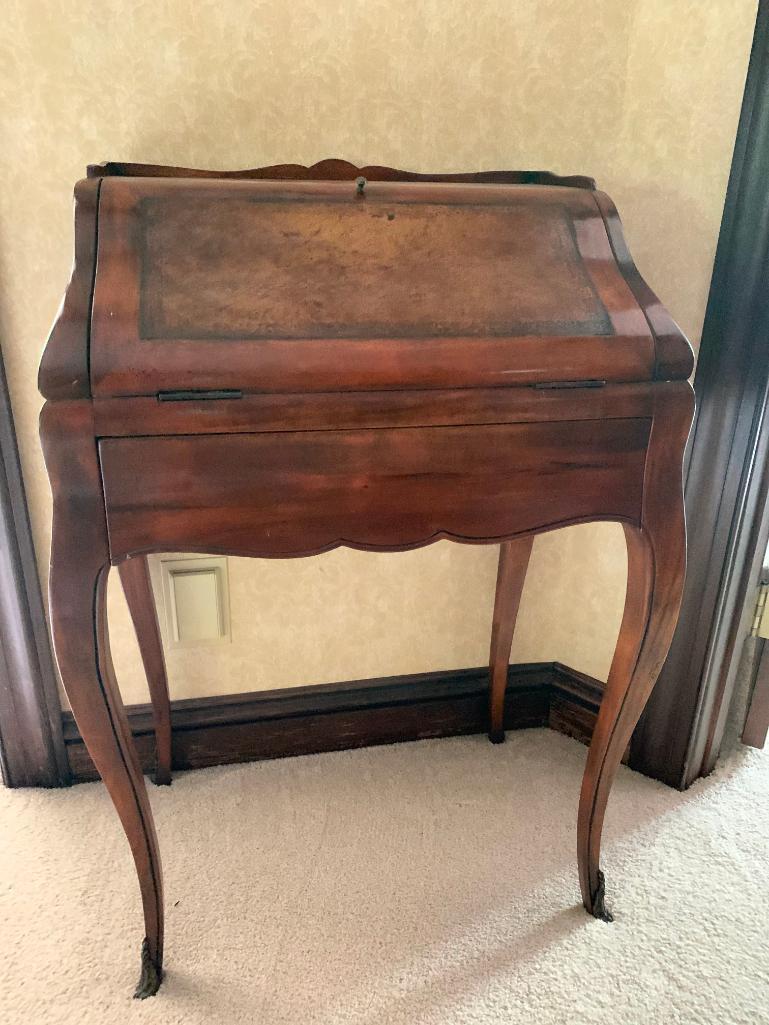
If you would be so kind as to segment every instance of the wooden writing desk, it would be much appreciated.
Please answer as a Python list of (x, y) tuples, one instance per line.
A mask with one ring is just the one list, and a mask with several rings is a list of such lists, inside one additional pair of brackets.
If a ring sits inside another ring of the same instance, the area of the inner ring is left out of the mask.
[[(592, 915), (609, 920), (598, 856), (609, 787), (668, 650), (677, 615), (686, 563), (681, 461), (693, 411), (691, 347), (631, 263), (612, 202), (586, 179), (517, 172), (430, 176), (326, 161), (309, 169), (292, 165), (227, 175), (139, 165), (102, 164), (76, 187), (75, 268), (41, 365), (41, 432), (54, 500), (49, 611), (58, 666), (82, 736), (116, 806), (133, 851), (143, 898), (145, 933), (138, 997), (155, 993), (162, 978), (163, 914), (161, 867), (151, 810), (110, 662), (105, 613), (106, 573), (119, 565), (135, 617), (149, 606), (146, 553), (187, 550), (261, 557), (297, 557), (345, 545), (375, 551), (409, 549), (440, 539), (502, 545), (491, 646), (490, 737), (501, 741), (505, 682), (515, 617), (533, 537), (539, 532), (590, 520), (618, 520), (626, 529), (629, 569), (625, 615), (586, 767), (579, 808), (578, 857), (583, 903)], [(167, 770), (170, 732), (167, 695), (155, 636), (144, 645)]]

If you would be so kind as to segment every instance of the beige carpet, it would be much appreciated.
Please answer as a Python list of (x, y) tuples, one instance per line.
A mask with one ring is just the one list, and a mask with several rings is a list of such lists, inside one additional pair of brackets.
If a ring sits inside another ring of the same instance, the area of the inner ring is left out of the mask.
[(180, 776), (170, 789), (150, 788), (164, 857), (167, 899), (167, 975), (159, 996), (141, 1003), (129, 999), (138, 973), (141, 936), (138, 894), (124, 838), (100, 783), (65, 790), (0, 792), (0, 906), (2, 929), (0, 1020), (5, 1025), (110, 1025), (114, 1023), (306, 1025), (484, 1025), (488, 1023), (674, 1025), (678, 1023), (769, 1023), (769, 755), (745, 751), (730, 758), (717, 774), (683, 796), (623, 769), (609, 806), (604, 863), (615, 924), (589, 919), (580, 908), (574, 856), (576, 805), (585, 749), (562, 736), (540, 730), (511, 734), (506, 745), (493, 747), (481, 737), (436, 741), (210, 770)]

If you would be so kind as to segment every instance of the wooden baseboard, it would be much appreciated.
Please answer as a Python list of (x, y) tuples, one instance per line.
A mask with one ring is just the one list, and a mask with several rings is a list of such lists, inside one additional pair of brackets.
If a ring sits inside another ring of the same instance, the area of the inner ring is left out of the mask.
[[(488, 668), (467, 669), (180, 701), (172, 703), (173, 766), (177, 770), (398, 742), (486, 732), (487, 723)], [(583, 741), (589, 740), (604, 686), (594, 679), (556, 662), (510, 665), (505, 721), (507, 730), (547, 726)], [(80, 782), (99, 778), (70, 713), (63, 713), (64, 737), (73, 780)], [(150, 705), (129, 706), (128, 716), (145, 772), (154, 769), (154, 740)]]
[(596, 679), (557, 662), (552, 664), (551, 694), (547, 726), (553, 729), (586, 744), (590, 742), (599, 706), (603, 695), (604, 685)]

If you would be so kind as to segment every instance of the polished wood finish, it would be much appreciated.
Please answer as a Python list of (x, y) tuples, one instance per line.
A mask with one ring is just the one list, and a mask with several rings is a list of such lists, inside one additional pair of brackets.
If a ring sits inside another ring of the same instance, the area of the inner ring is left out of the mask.
[(612, 200), (605, 193), (595, 192), (595, 201), (604, 221), (605, 228), (617, 266), (637, 302), (641, 308), (655, 338), (655, 358), (654, 379), (659, 380), (687, 379), (694, 369), (691, 351), (678, 326), (640, 274), (628, 250), (617, 209)]
[(109, 562), (106, 524), (90, 403), (65, 401), (46, 404), (41, 415), (41, 439), (53, 490), (54, 511), (49, 588), (51, 627), (57, 664), (76, 720), (96, 766), (109, 791), (131, 847), (140, 884), (145, 925), (141, 976), (136, 995), (142, 996), (156, 990), (162, 977), (163, 941), (163, 902), (161, 865), (152, 812), (111, 663), (106, 618), (106, 584)]
[(139, 423), (142, 435), (195, 435), (390, 428), (533, 423), (556, 421), (651, 419), (654, 407), (652, 391), (644, 384), (631, 383), (590, 389), (588, 402), (582, 388), (512, 388), (382, 391), (343, 393), (282, 394), (247, 394), (210, 401), (192, 394), (183, 401), (159, 401), (157, 396), (97, 399), (92, 402), (98, 437), (136, 437)]
[[(107, 566), (155, 551), (205, 551), (275, 557), (308, 555), (343, 544), (369, 550), (402, 550), (447, 537), (459, 542), (529, 546), (532, 535), (570, 523), (609, 519), (626, 526), (631, 581), (619, 646), (591, 747), (580, 804), (578, 850), (584, 905), (596, 917), (607, 917), (600, 863), (602, 821), (611, 783), (665, 654), (676, 618), (685, 558), (680, 469), (692, 408), (690, 348), (631, 265), (613, 209), (587, 188), (394, 180), (384, 182), (274, 181), (112, 176), (101, 179), (96, 220), (96, 267), (84, 241), (70, 303), (52, 332), (41, 369), (43, 443), (54, 496), (51, 603), (55, 652), (80, 731), (113, 796), (134, 852), (144, 903), (146, 938), (140, 996), (156, 991), (162, 972), (162, 910), (157, 847), (144, 785), (109, 663), (102, 608)], [(498, 591), (492, 698), (498, 708), (516, 604), (506, 583)], [(77, 381), (83, 358), (90, 368), (90, 394), (69, 402), (60, 368), (70, 358)], [(91, 323), (75, 323), (84, 275), (93, 283)]]
[(640, 527), (624, 526), (628, 552), (628, 581), (626, 602), (619, 638), (588, 757), (581, 794), (578, 822), (578, 853), (582, 894), (586, 908), (598, 917), (610, 917), (604, 905), (604, 881), (599, 865), (603, 819), (611, 784), (667, 654), (674, 630), (683, 591), (686, 563), (686, 544), (682, 481), (670, 474), (670, 450), (683, 451), (693, 415), (693, 397), (690, 392), (687, 401), (674, 401), (670, 392), (660, 392), (644, 476), (644, 501)]
[(184, 539), (185, 550), (253, 556), (293, 556), (313, 554), (343, 545), (366, 549), (396, 550), (417, 547), (442, 538), (486, 544), (515, 534), (553, 528), (569, 523), (605, 518), (640, 522), (643, 476), (650, 421), (643, 419), (431, 428), (391, 429), (109, 439), (100, 442), (100, 457), (113, 563), (132, 553), (173, 550)]
[(502, 543), (500, 551), (493, 617), (490, 651), (489, 726), (489, 739), (495, 743), (504, 742), (504, 725), (505, 703), (511, 649), (515, 625), (533, 543), (533, 537), (527, 537), (517, 541)]
[(149, 688), (154, 715), (154, 729), (156, 749), (155, 782), (159, 785), (168, 785), (171, 781), (172, 752), (170, 702), (164, 654), (147, 559), (144, 555), (124, 560), (118, 567), (121, 582), (134, 627)]
[[(349, 183), (297, 183), (113, 178), (101, 184), (97, 263), (92, 321), (91, 384), (95, 396), (133, 395), (178, 388), (303, 392), (353, 390), (503, 386), (596, 378), (616, 382), (648, 380), (655, 376), (658, 348), (644, 311), (615, 262), (602, 214), (592, 191), (528, 186), (371, 183), (361, 201)], [(691, 351), (679, 336), (682, 355), (676, 377), (691, 369)], [(416, 266), (431, 268), (417, 288)], [(542, 282), (563, 279), (552, 295)], [(538, 248), (532, 244), (538, 227), (546, 237)]]
[(85, 180), (76, 183), (74, 192), (75, 251), (71, 277), (55, 322), (55, 344), (47, 346), (38, 379), (39, 389), (47, 399), (64, 400), (87, 398), (91, 395), (89, 368), (89, 332), (93, 285), (96, 267), (97, 217), (101, 180)]
[(289, 163), (258, 168), (230, 171), (220, 171), (141, 163), (115, 162), (110, 161), (87, 166), (88, 177), (99, 179), (110, 176), (135, 177), (206, 178), (233, 180), (297, 180), (352, 181), (361, 176), (369, 181), (430, 182), (481, 184), (516, 184), (562, 186), (594, 190), (596, 186), (593, 178), (580, 175), (561, 176), (545, 171), (496, 170), (471, 172), (435, 173), (421, 173), (377, 165), (357, 166), (348, 161), (332, 158), (322, 160), (310, 166)]

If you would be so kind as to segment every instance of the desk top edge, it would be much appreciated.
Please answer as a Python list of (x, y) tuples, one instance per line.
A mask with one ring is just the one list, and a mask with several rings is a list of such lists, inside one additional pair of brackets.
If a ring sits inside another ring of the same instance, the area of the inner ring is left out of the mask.
[(548, 171), (520, 170), (492, 170), (468, 172), (449, 172), (427, 173), (404, 170), (382, 165), (358, 166), (344, 159), (328, 158), (309, 165), (287, 163), (247, 169), (225, 171), (146, 163), (107, 161), (87, 166), (87, 178), (122, 177), (156, 177), (241, 180), (304, 180), (351, 181), (361, 176), (371, 181), (524, 184), (561, 186), (595, 190), (596, 182), (592, 177), (581, 175), (561, 175)]

